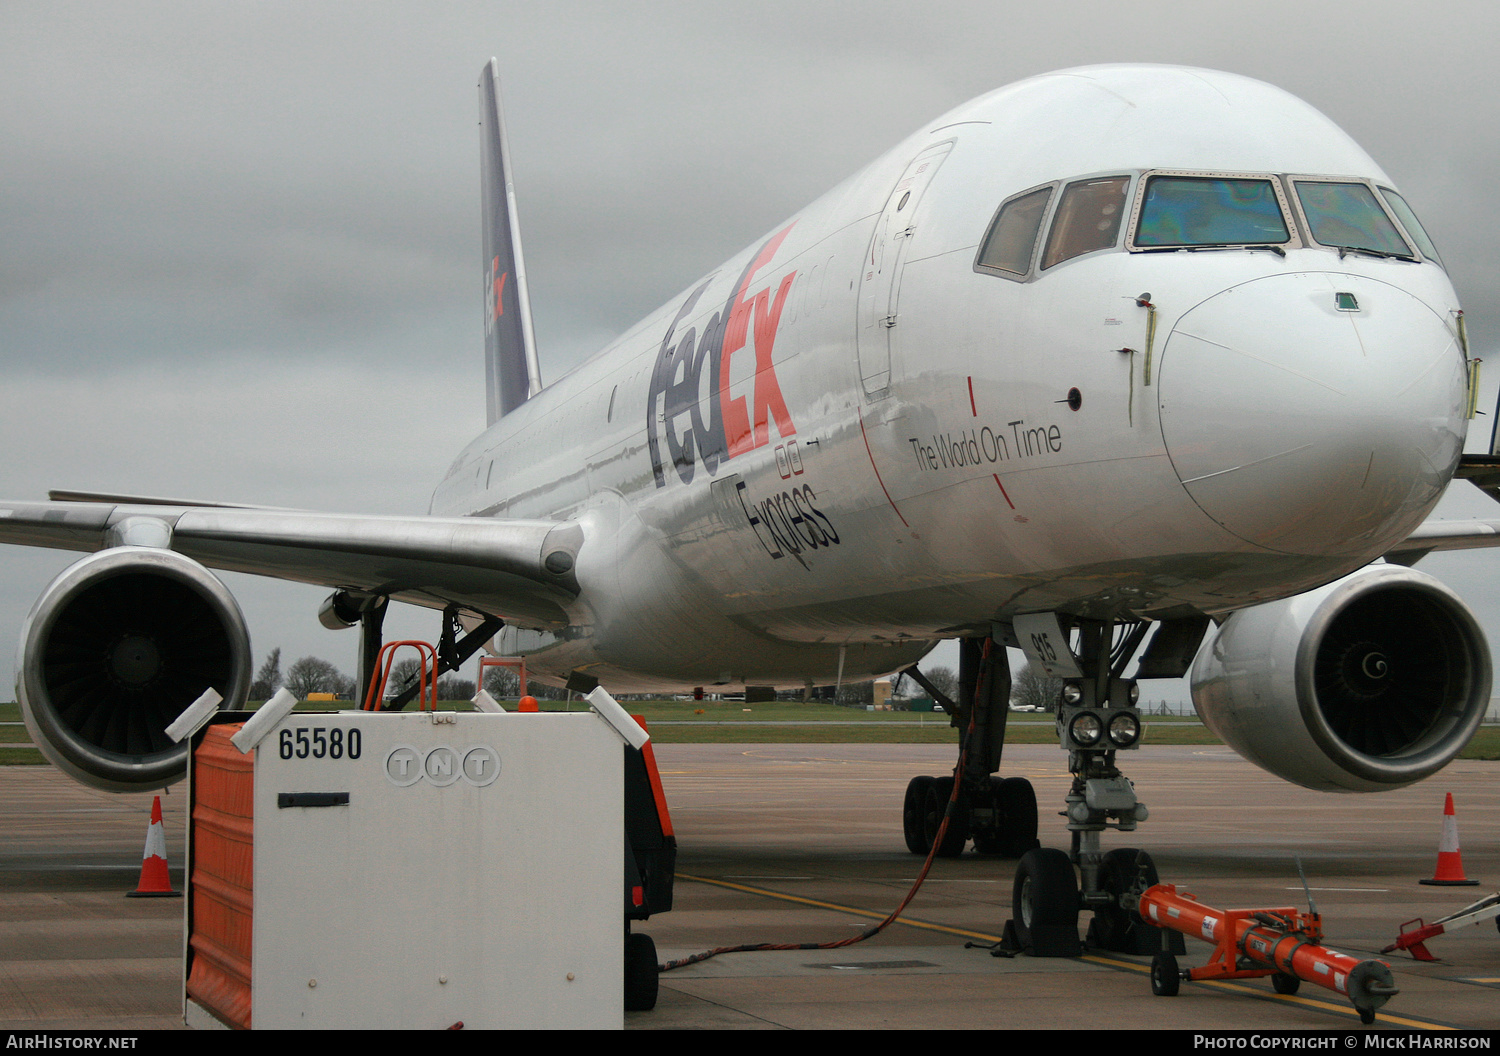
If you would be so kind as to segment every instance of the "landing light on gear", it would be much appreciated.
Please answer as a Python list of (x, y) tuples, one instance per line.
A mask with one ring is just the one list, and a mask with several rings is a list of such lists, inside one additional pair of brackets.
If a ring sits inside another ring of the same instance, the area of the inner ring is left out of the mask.
[(1139, 741), (1141, 733), (1141, 724), (1138, 716), (1132, 712), (1123, 712), (1110, 717), (1107, 729), (1107, 735), (1111, 743), (1117, 748), (1131, 748)]
[(1097, 714), (1090, 711), (1084, 711), (1074, 715), (1067, 723), (1068, 735), (1076, 748), (1087, 749), (1095, 747), (1103, 736), (1104, 726)]

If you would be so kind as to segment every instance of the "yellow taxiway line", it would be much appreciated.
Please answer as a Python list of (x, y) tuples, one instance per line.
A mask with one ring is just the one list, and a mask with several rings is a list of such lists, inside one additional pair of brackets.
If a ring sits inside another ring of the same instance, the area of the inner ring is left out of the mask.
[[(889, 914), (847, 905), (803, 897), (769, 889), (677, 872), (677, 879), (715, 886), (773, 899), (819, 908), (867, 919), (882, 920)], [(1347, 1018), (1359, 1018), (1353, 1007), (1315, 998), (1270, 993), (1229, 980), (1197, 980), (1194, 984), (1246, 995), (1261, 999), (1285, 1002)], [(990, 943), (999, 943), (1000, 936), (903, 916), (894, 922), (908, 927), (938, 932)], [(1376, 1021), (1410, 1029), (1453, 1030), (1452, 1025), (1378, 1012)], [(1084, 954), (1078, 959), (1113, 969), (1150, 975), (1149, 965), (1093, 954)]]

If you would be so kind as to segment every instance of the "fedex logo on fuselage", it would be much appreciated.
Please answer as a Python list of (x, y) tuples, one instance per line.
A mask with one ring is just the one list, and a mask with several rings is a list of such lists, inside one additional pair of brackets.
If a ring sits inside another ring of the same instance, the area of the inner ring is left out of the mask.
[[(710, 475), (731, 458), (769, 443), (772, 421), (782, 439), (794, 435), (796, 431), (781, 392), (772, 359), (779, 320), (796, 274), (795, 270), (781, 277), (773, 292), (770, 284), (751, 294), (758, 272), (769, 264), (791, 229), (790, 225), (772, 237), (759, 249), (735, 284), (723, 308), (711, 313), (700, 334), (692, 325), (679, 334), (678, 329), (692, 315), (712, 278), (689, 294), (666, 331), (658, 353), (648, 389), (647, 444), (656, 486), (666, 487), (666, 466), (671, 465), (683, 483), (690, 483), (700, 462)], [(748, 387), (741, 384), (737, 393), (730, 382), (736, 373), (742, 376), (753, 361), (753, 377)]]

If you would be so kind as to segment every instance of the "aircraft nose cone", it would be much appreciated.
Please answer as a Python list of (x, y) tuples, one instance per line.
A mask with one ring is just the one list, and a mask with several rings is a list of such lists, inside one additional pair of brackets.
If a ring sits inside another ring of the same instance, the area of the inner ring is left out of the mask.
[(1179, 320), (1162, 349), (1158, 396), (1164, 441), (1182, 485), (1208, 515), (1238, 537), (1268, 549), (1301, 555), (1336, 556), (1370, 553), (1408, 533), (1440, 496), (1462, 450), (1466, 368), (1448, 321), (1416, 297), (1389, 283), (1351, 275), (1304, 273), (1263, 278), (1232, 287), (1194, 307)]

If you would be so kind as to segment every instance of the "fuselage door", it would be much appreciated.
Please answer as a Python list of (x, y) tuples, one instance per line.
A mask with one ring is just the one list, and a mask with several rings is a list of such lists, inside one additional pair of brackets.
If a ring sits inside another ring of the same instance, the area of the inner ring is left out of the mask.
[(877, 223), (862, 271), (859, 299), (857, 345), (861, 376), (865, 392), (870, 395), (881, 395), (889, 388), (893, 337), (892, 330), (899, 324), (896, 301), (900, 270), (906, 255), (905, 249), (915, 230), (918, 205), (925, 189), (953, 144), (951, 140), (925, 149), (908, 165), (889, 196)]

